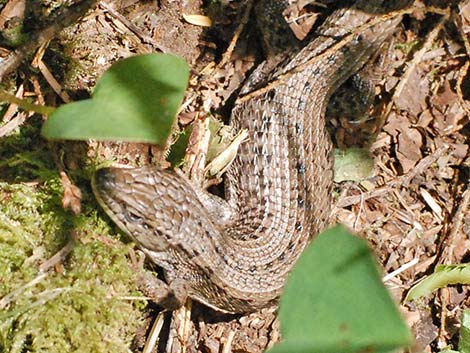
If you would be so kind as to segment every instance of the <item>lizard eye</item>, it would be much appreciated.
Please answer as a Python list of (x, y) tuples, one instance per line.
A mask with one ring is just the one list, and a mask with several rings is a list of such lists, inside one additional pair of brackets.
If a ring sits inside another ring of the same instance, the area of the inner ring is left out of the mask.
[(128, 222), (135, 223), (140, 223), (142, 222), (142, 218), (139, 216), (129, 211), (128, 210), (125, 214), (125, 217)]

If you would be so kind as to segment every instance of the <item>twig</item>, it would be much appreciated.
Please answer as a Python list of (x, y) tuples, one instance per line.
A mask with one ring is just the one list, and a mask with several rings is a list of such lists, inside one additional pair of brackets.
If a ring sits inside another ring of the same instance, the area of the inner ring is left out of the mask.
[(164, 313), (160, 312), (157, 316), (154, 322), (150, 333), (144, 347), (143, 352), (144, 353), (149, 353), (154, 352), (155, 347), (164, 322)]
[(0, 67), (0, 82), (2, 81), (3, 77), (12, 72), (22, 63), (22, 61), (39, 47), (52, 39), (63, 29), (73, 24), (84, 15), (90, 9), (96, 6), (98, 0), (83, 0), (83, 1), (64, 10), (63, 14), (59, 15), (53, 24), (45, 28), (35, 35), (26, 43), (19, 48), (12, 52), (2, 61), (2, 65)]
[(232, 352), (232, 345), (233, 339), (235, 335), (235, 331), (231, 329), (226, 339), (226, 341), (223, 347), (222, 352), (223, 353), (228, 353)]
[(0, 303), (0, 309), (3, 309), (13, 301), (14, 301), (16, 296), (20, 295), (22, 293), (28, 288), (34, 286), (39, 283), (46, 278), (49, 274), (47, 271), (53, 266), (58, 263), (62, 261), (73, 248), (74, 240), (70, 240), (67, 244), (54, 255), (45, 262), (39, 267), (40, 273), (33, 279), (24, 285), (17, 288), (8, 294), (1, 298)]
[(34, 58), (32, 62), (32, 66), (39, 69), (45, 79), (49, 85), (54, 91), (62, 100), (63, 102), (67, 103), (71, 102), (71, 99), (67, 92), (63, 90), (61, 86), (44, 62), (42, 60), (45, 51), (49, 43), (50, 42), (46, 42), (38, 49)]
[[(15, 104), (10, 104), (5, 113), (4, 113), (2, 118), (4, 123), (6, 123), (12, 119), (15, 115), (18, 110), (18, 106)], [(24, 84), (21, 84), (18, 89), (15, 95), (19, 99), (23, 98), (24, 92)]]
[(229, 61), (234, 49), (237, 42), (241, 34), (249, 19), (249, 16), (252, 10), (254, 0), (248, 0), (246, 4), (245, 10), (242, 18), (235, 32), (227, 49), (223, 55), (221, 60), (217, 66), (217, 68), (221, 68)]
[(24, 123), (25, 122), (27, 117), (26, 113), (22, 112), (20, 112), (14, 118), (9, 121), (4, 125), (0, 127), (0, 138), (9, 134)]
[(170, 326), (170, 330), (167, 343), (165, 352), (169, 353), (176, 352), (185, 353), (187, 350), (187, 343), (191, 326), (191, 319), (192, 301), (189, 299), (184, 306), (172, 312), (172, 320)]
[(414, 258), (414, 259), (404, 264), (397, 269), (389, 273), (382, 278), (382, 282), (386, 282), (390, 280), (398, 275), (403, 272), (414, 266), (419, 262), (418, 258)]
[(40, 272), (44, 272), (48, 271), (51, 267), (63, 261), (72, 250), (74, 247), (75, 240), (73, 238), (62, 248), (50, 258), (48, 260), (41, 264), (39, 268)]
[(109, 5), (106, 1), (99, 1), (99, 5), (109, 13), (109, 15), (113, 17), (119, 21), (125, 26), (133, 33), (143, 42), (151, 45), (159, 50), (163, 52), (167, 52), (168, 50), (162, 47), (152, 38), (144, 33), (134, 24)]
[(48, 276), (48, 273), (42, 273), (37, 276), (32, 280), (24, 285), (17, 288), (11, 292), (0, 299), (0, 309), (4, 309), (7, 306), (13, 301), (14, 301), (16, 296), (20, 295), (22, 293), (28, 288), (34, 286), (38, 283), (39, 283)]
[(455, 240), (459, 231), (462, 227), (463, 219), (469, 208), (470, 198), (470, 180), (468, 180), (466, 189), (462, 196), (460, 203), (450, 223), (452, 229), (448, 236), (444, 237), (440, 243), (438, 248), (440, 249), (438, 258), (438, 262), (442, 264), (449, 264), (454, 262), (453, 255)]

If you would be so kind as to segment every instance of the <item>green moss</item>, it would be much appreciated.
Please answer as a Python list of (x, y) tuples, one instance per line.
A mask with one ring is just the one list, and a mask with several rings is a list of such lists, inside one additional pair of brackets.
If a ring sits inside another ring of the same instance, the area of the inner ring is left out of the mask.
[(420, 43), (418, 40), (414, 40), (407, 43), (395, 43), (394, 48), (400, 50), (406, 54), (408, 54), (412, 52)]
[[(132, 245), (121, 242), (107, 222), (100, 217), (97, 207), (84, 179), (77, 178), (83, 185), (82, 215), (74, 216), (62, 208), (62, 197), (63, 191), (57, 171), (45, 143), (39, 138), (33, 124), (14, 135), (0, 140), (0, 156), (2, 160), (0, 167), (0, 352), (128, 352), (130, 343), (137, 328), (141, 325), (144, 302), (125, 299), (140, 296), (135, 294), (135, 271), (131, 269), (127, 255)], [(44, 274), (39, 271), (41, 266), (73, 239), (73, 247), (69, 254)]]
[(30, 117), (27, 124), (26, 124), (11, 135), (0, 138), (0, 180), (19, 181), (31, 181), (39, 179), (44, 181), (51, 180), (58, 175), (52, 156), (48, 153), (48, 144), (39, 135), (39, 129), (42, 123), (42, 118), (38, 116)]
[[(121, 297), (134, 295), (134, 275), (129, 266), (126, 256), (130, 246), (109, 238), (110, 229), (94, 210), (87, 210), (82, 215), (73, 218), (61, 209), (57, 202), (60, 198), (57, 182), (43, 185), (32, 185), (0, 183), (0, 236), (0, 296), (5, 306), (0, 313), (0, 351), (19, 352), (31, 351), (36, 352), (125, 352), (140, 321), (140, 312), (135, 305)], [(71, 252), (64, 262), (38, 281), (31, 282), (38, 278), (40, 264), (47, 260), (70, 240), (71, 232), (77, 238)], [(5, 296), (12, 293), (11, 298)]]

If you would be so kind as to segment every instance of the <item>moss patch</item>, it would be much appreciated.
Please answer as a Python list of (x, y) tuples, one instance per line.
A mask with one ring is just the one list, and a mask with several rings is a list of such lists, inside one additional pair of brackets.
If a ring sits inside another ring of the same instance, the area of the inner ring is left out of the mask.
[[(37, 135), (33, 125), (1, 141), (0, 188), (0, 352), (128, 352), (137, 327), (141, 325), (143, 301), (135, 300), (141, 294), (134, 292), (136, 271), (131, 270), (127, 255), (131, 245), (122, 243), (107, 223), (99, 216), (96, 205), (83, 180), (83, 198), (81, 215), (75, 216), (63, 210), (61, 203), (63, 189), (46, 145)], [(71, 250), (65, 258), (59, 261), (43, 274), (39, 267), (71, 241)]]

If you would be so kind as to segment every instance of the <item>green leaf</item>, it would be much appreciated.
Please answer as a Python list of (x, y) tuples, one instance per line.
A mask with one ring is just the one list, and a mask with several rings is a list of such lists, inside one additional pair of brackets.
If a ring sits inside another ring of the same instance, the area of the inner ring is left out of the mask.
[(452, 350), (452, 346), (445, 347), (440, 353), (470, 353), (470, 310), (466, 309), (463, 313), (461, 322), (461, 326), (459, 332), (459, 351)]
[(42, 132), (43, 136), (50, 139), (65, 139), (80, 140), (93, 138), (99, 140), (114, 140), (153, 143), (163, 145), (168, 137), (176, 115), (185, 93), (189, 75), (188, 65), (180, 58), (166, 54), (149, 54), (151, 55), (134, 56), (118, 62), (105, 72), (96, 85), (92, 99), (85, 100), (64, 105), (58, 108), (43, 125)]
[(361, 148), (353, 147), (344, 151), (335, 149), (335, 162), (334, 166), (335, 170), (334, 175), (334, 181), (338, 183), (344, 181), (360, 181), (372, 176), (373, 164), (373, 158), (368, 150)]
[(459, 345), (459, 351), (462, 353), (470, 353), (470, 310), (466, 309), (468, 310), (464, 310), (462, 317), (462, 321), (460, 330)]
[(186, 150), (191, 133), (192, 129), (192, 125), (182, 130), (176, 142), (171, 145), (169, 154), (167, 160), (175, 167), (180, 167), (183, 163), (186, 152)]
[(470, 264), (457, 264), (455, 265), (443, 265), (437, 266), (435, 272), (424, 279), (410, 289), (405, 300), (413, 300), (431, 293), (436, 289), (445, 287), (449, 285), (458, 284), (470, 284)]
[(279, 314), (284, 341), (272, 349), (270, 353), (288, 352), (292, 353), (307, 352), (311, 353), (388, 352), (410, 343), (411, 337), (408, 329), (402, 320), (395, 306), (383, 284), (375, 261), (370, 250), (364, 241), (352, 235), (343, 226), (338, 226), (321, 234), (303, 254), (296, 265), (288, 280), (281, 298)]

